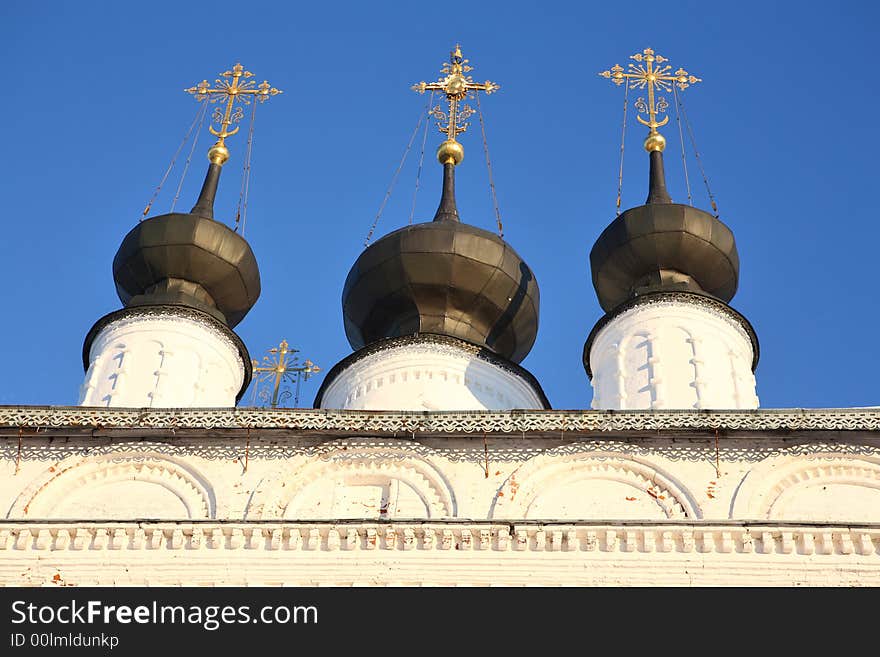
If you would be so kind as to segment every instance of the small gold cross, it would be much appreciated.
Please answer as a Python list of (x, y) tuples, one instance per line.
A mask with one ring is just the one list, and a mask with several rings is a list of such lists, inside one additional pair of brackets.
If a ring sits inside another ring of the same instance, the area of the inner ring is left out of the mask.
[[(290, 349), (286, 340), (282, 340), (277, 348), (273, 347), (268, 350), (269, 355), (263, 357), (262, 365), (257, 360), (252, 360), (252, 367), (255, 374), (254, 389), (254, 398), (257, 394), (257, 389), (261, 384), (272, 381), (273, 385), (271, 399), (266, 391), (260, 391), (262, 396), (269, 397), (271, 408), (277, 407), (282, 396), (280, 389), (282, 382), (286, 379), (295, 381), (298, 387), (300, 380), (307, 380), (314, 373), (319, 372), (321, 368), (316, 365), (310, 360), (306, 360), (303, 364), (298, 364), (297, 349)], [(294, 403), (298, 404), (298, 388)]]

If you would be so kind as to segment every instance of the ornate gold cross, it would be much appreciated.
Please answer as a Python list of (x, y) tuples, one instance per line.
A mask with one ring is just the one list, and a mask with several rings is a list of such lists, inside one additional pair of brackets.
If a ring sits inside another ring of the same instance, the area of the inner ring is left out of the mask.
[(220, 74), (223, 79), (215, 79), (216, 87), (211, 87), (206, 79), (197, 85), (184, 90), (194, 96), (197, 101), (205, 101), (213, 103), (225, 98), (225, 108), (216, 107), (212, 115), (212, 122), (219, 124), (219, 131), (210, 126), (209, 131), (218, 138), (208, 155), (211, 161), (222, 165), (228, 158), (228, 151), (225, 146), (225, 138), (238, 132), (239, 126), (229, 129), (232, 124), (240, 121), (244, 117), (241, 105), (235, 106), (236, 102), (250, 104), (250, 97), (262, 102), (273, 96), (284, 92), (273, 87), (266, 81), (257, 86), (249, 78), (254, 77), (252, 73), (245, 70), (240, 63), (236, 63), (232, 69)]
[(639, 63), (629, 63), (627, 72), (617, 63), (611, 69), (598, 73), (603, 77), (611, 80), (618, 86), (628, 80), (630, 89), (643, 89), (647, 86), (648, 98), (647, 103), (641, 97), (634, 103), (640, 114), (648, 114), (648, 121), (637, 115), (638, 121), (649, 128), (649, 136), (645, 143), (646, 150), (663, 150), (666, 141), (659, 135), (657, 128), (665, 126), (669, 119), (668, 115), (658, 122), (657, 114), (665, 112), (668, 107), (667, 101), (663, 98), (655, 99), (655, 87), (667, 92), (671, 90), (673, 84), (683, 90), (692, 84), (702, 81), (681, 68), (670, 75), (671, 65), (662, 65), (669, 60), (655, 53), (652, 49), (648, 48), (629, 57)]
[(254, 386), (254, 401), (262, 384), (272, 381), (272, 392), (271, 397), (266, 389), (259, 391), (260, 397), (265, 401), (269, 401), (272, 408), (277, 407), (280, 401), (290, 396), (290, 391), (280, 392), (281, 385), (284, 380), (293, 380), (296, 384), (295, 406), (299, 402), (299, 385), (301, 380), (308, 380), (311, 374), (320, 371), (320, 367), (316, 366), (312, 361), (307, 359), (304, 364), (299, 364), (298, 359), (295, 355), (299, 350), (290, 348), (286, 340), (282, 340), (278, 348), (269, 348), (269, 356), (264, 356), (262, 364), (252, 359), (253, 371), (255, 375)]
[(448, 105), (448, 111), (442, 111), (440, 104), (430, 110), (430, 114), (436, 118), (439, 131), (447, 135), (447, 142), (455, 142), (457, 135), (465, 132), (470, 124), (466, 121), (475, 111), (467, 105), (459, 104), (472, 91), (483, 91), (488, 95), (499, 89), (499, 85), (487, 80), (483, 83), (475, 83), (469, 73), (472, 69), (468, 59), (463, 58), (460, 46), (456, 44), (455, 49), (450, 52), (450, 61), (443, 64), (441, 70), (444, 76), (432, 83), (421, 82), (412, 86), (413, 90), (422, 94), (427, 90), (444, 92)]

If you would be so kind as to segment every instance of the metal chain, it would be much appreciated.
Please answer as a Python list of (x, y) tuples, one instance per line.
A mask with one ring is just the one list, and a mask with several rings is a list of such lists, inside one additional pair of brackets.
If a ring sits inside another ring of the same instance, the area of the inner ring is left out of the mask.
[(234, 231), (238, 232), (240, 222), (241, 234), (243, 237), (246, 220), (249, 189), (249, 181), (251, 169), (251, 159), (257, 101), (254, 99), (244, 161), (242, 178), (242, 182), (236, 215)]
[(697, 148), (692, 128), (686, 113), (683, 102), (681, 100), (681, 113), (684, 118), (687, 129), (692, 145), (697, 163), (707, 190), (711, 205), (716, 216), (719, 214), (716, 202), (714, 196), (711, 191), (707, 177), (703, 168), (699, 152)]
[(676, 105), (676, 119), (679, 133), (681, 150), (681, 155), (689, 205), (693, 206), (693, 200), (690, 186), (685, 153), (680, 115), (681, 102), (677, 92), (675, 84), (673, 84), (672, 87), (674, 98)]
[(480, 123), (484, 150), (487, 166), (490, 189), (496, 218), (499, 237), (503, 237), (503, 227), (499, 208), (496, 193), (489, 153), (484, 122), (480, 104), (479, 94), (475, 93), (477, 103), (478, 115)]
[[(423, 165), (426, 140), (430, 121), (425, 121), (423, 137), (422, 143), (413, 196), (413, 201), (408, 224), (412, 225), (416, 206), (416, 201), (420, 183), (420, 177)], [(435, 92), (432, 89), (430, 97), (427, 102), (425, 108), (424, 116), (428, 116), (432, 107)]]
[(188, 140), (200, 117), (203, 113), (203, 108), (199, 107), (191, 124), (183, 139), (171, 160), (165, 172), (144, 209), (142, 214), (141, 221), (145, 219), (168, 177), (183, 147)]
[(616, 205), (616, 215), (620, 214), (623, 175), (625, 136), (628, 101), (628, 92), (629, 84), (624, 82), (624, 93), (623, 110), (622, 131), (620, 153), (619, 175)]
[(407, 146), (395, 173), (394, 174), (375, 218), (364, 242), (365, 247), (369, 245), (380, 217), (391, 194), (394, 186), (404, 164), (411, 147), (425, 117), (424, 113), (420, 111), (419, 120), (416, 127), (411, 136)]
[(205, 101), (201, 110), (201, 116), (196, 134), (182, 172), (180, 180), (173, 200), (171, 205), (170, 212), (173, 212), (176, 204), (180, 196), (185, 177), (200, 135), (206, 114), (208, 105), (208, 101)]

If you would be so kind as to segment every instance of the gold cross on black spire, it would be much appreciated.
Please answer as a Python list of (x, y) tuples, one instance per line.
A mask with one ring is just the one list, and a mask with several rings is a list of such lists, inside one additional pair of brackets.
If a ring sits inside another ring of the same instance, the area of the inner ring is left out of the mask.
[(218, 141), (210, 149), (208, 155), (210, 162), (221, 165), (228, 161), (229, 153), (225, 146), (225, 138), (239, 131), (238, 125), (231, 130), (230, 126), (243, 118), (243, 111), (241, 106), (234, 107), (236, 102), (249, 105), (251, 96), (262, 103), (270, 97), (283, 92), (273, 87), (266, 81), (257, 86), (249, 78), (254, 77), (252, 73), (245, 70), (240, 63), (236, 63), (232, 69), (220, 74), (224, 79), (216, 79), (214, 88), (205, 80), (185, 91), (194, 95), (197, 101), (217, 102), (225, 97), (225, 108), (216, 107), (211, 120), (219, 125), (219, 131), (209, 126), (210, 133), (218, 137)]
[(457, 135), (465, 132), (469, 126), (467, 119), (475, 112), (472, 108), (460, 103), (470, 92), (483, 91), (488, 94), (498, 90), (499, 85), (487, 80), (483, 83), (475, 83), (469, 73), (473, 68), (463, 56), (458, 43), (450, 54), (450, 61), (443, 64), (441, 70), (444, 76), (432, 83), (421, 82), (412, 86), (413, 90), (423, 94), (426, 90), (440, 91), (445, 94), (449, 109), (444, 112), (439, 104), (429, 112), (438, 120), (438, 129), (448, 137), (438, 151), (438, 159), (443, 163), (459, 164), (463, 158), (463, 149), (456, 139)]
[(647, 120), (637, 115), (638, 121), (649, 128), (649, 135), (645, 142), (645, 150), (662, 152), (665, 147), (665, 138), (657, 132), (657, 128), (665, 126), (669, 119), (668, 115), (658, 122), (657, 115), (664, 112), (669, 105), (664, 98), (655, 99), (655, 87), (668, 92), (674, 84), (683, 90), (692, 84), (702, 81), (681, 68), (670, 75), (671, 65), (662, 65), (669, 60), (655, 53), (652, 49), (646, 48), (642, 52), (631, 56), (637, 63), (629, 63), (627, 72), (618, 64), (610, 69), (599, 73), (600, 76), (610, 79), (618, 86), (628, 80), (630, 89), (643, 89), (647, 87), (648, 98), (647, 102), (641, 97), (634, 103), (640, 113), (649, 115)]

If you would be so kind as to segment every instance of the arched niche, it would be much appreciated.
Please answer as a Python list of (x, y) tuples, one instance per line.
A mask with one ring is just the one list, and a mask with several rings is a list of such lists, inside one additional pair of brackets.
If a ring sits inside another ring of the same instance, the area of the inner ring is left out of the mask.
[(327, 519), (366, 518), (380, 520), (398, 518), (436, 518), (453, 517), (456, 513), (455, 499), (448, 482), (425, 454), (430, 451), (406, 441), (384, 441), (380, 443), (367, 443), (340, 439), (326, 444), (314, 456), (300, 457), (288, 468), (263, 483), (247, 511), (247, 517), (279, 519)]
[(529, 519), (612, 520), (629, 519), (654, 520), (700, 518), (698, 506), (684, 488), (668, 474), (647, 461), (605, 452), (571, 452), (567, 446), (553, 450), (530, 461), (510, 476), (496, 496), (488, 517), (499, 519)]
[(72, 456), (51, 466), (19, 495), (9, 511), (8, 518), (60, 519), (126, 519), (151, 518), (174, 519), (201, 519), (215, 517), (215, 496), (207, 480), (190, 466), (162, 455), (148, 452), (125, 452), (90, 456)]
[(880, 522), (880, 459), (853, 455), (841, 455), (830, 452), (805, 455), (787, 455), (771, 458), (759, 464), (743, 478), (731, 506), (731, 517), (739, 519), (768, 519), (793, 521), (856, 522)]

